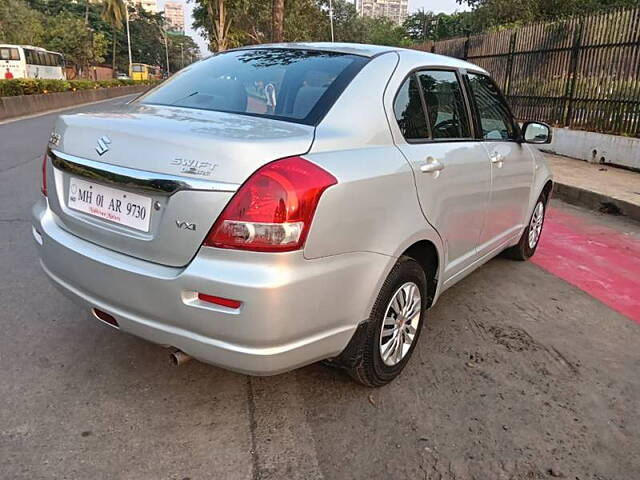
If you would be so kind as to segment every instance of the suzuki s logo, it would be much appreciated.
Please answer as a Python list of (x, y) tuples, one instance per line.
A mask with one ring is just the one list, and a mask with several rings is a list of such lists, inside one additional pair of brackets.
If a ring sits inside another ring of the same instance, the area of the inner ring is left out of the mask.
[(109, 151), (109, 145), (111, 144), (111, 140), (107, 136), (103, 136), (98, 140), (97, 144), (96, 149), (95, 149), (98, 154), (98, 155), (102, 156), (104, 154)]
[(196, 224), (178, 220), (176, 220), (176, 225), (178, 229), (183, 229), (192, 231), (196, 231)]

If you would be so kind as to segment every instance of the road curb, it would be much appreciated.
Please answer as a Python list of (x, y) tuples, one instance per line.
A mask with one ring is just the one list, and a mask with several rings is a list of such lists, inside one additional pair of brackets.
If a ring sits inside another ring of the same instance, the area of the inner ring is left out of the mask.
[(594, 210), (624, 215), (635, 220), (640, 221), (640, 206), (626, 201), (617, 199), (610, 196), (571, 185), (560, 183), (554, 183), (553, 196), (573, 205), (582, 206)]
[(151, 88), (149, 85), (136, 85), (132, 86), (128, 86), (83, 90), (43, 94), (25, 95), (9, 97), (0, 97), (0, 121), (10, 121), (14, 119), (35, 114), (44, 113), (48, 111), (71, 107), (137, 93), (142, 93)]

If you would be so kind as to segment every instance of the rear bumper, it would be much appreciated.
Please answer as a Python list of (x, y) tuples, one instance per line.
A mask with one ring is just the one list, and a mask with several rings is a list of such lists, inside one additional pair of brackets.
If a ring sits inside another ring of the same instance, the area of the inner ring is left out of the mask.
[[(33, 228), (44, 271), (57, 287), (88, 310), (96, 308), (115, 316), (122, 330), (156, 343), (175, 347), (202, 361), (244, 373), (259, 375), (275, 374), (339, 354), (346, 346), (359, 323), (367, 318), (380, 281), (393, 259), (379, 254), (360, 252), (308, 260), (299, 252), (269, 254), (202, 248), (189, 265), (183, 268), (168, 267), (133, 258), (90, 243), (61, 229), (43, 197), (33, 208)], [(197, 292), (243, 301), (240, 309), (231, 309), (198, 301)]]

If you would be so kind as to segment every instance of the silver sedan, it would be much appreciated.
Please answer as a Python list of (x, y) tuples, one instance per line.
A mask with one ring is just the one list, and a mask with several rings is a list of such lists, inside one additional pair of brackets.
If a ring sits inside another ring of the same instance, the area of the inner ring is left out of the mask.
[(397, 48), (364, 45), (314, 43), (269, 45), (231, 50), (191, 65), (166, 82), (122, 108), (62, 116), (57, 120), (42, 166), (42, 197), (33, 210), (33, 235), (39, 247), (43, 269), (54, 284), (106, 324), (171, 348), (176, 363), (191, 357), (240, 372), (259, 375), (277, 374), (321, 359), (347, 370), (355, 379), (369, 386), (381, 386), (400, 374), (416, 346), (429, 309), (445, 290), (501, 251), (521, 261), (535, 254), (552, 185), (550, 172), (534, 145), (551, 141), (551, 131), (544, 123), (516, 123), (497, 85), (482, 68), (452, 58)]

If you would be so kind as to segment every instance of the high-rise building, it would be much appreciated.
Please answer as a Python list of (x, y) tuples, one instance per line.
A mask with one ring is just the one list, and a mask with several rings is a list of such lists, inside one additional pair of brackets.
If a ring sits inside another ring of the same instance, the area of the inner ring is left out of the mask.
[(164, 12), (167, 23), (169, 29), (179, 32), (184, 32), (184, 4), (177, 2), (173, 2), (167, 1), (164, 5)]
[(146, 11), (152, 13), (158, 13), (157, 0), (127, 0), (127, 3), (130, 4), (140, 5)]
[(361, 16), (378, 18), (376, 17), (386, 17), (398, 24), (402, 24), (406, 19), (408, 15), (408, 0), (356, 0), (356, 9)]

